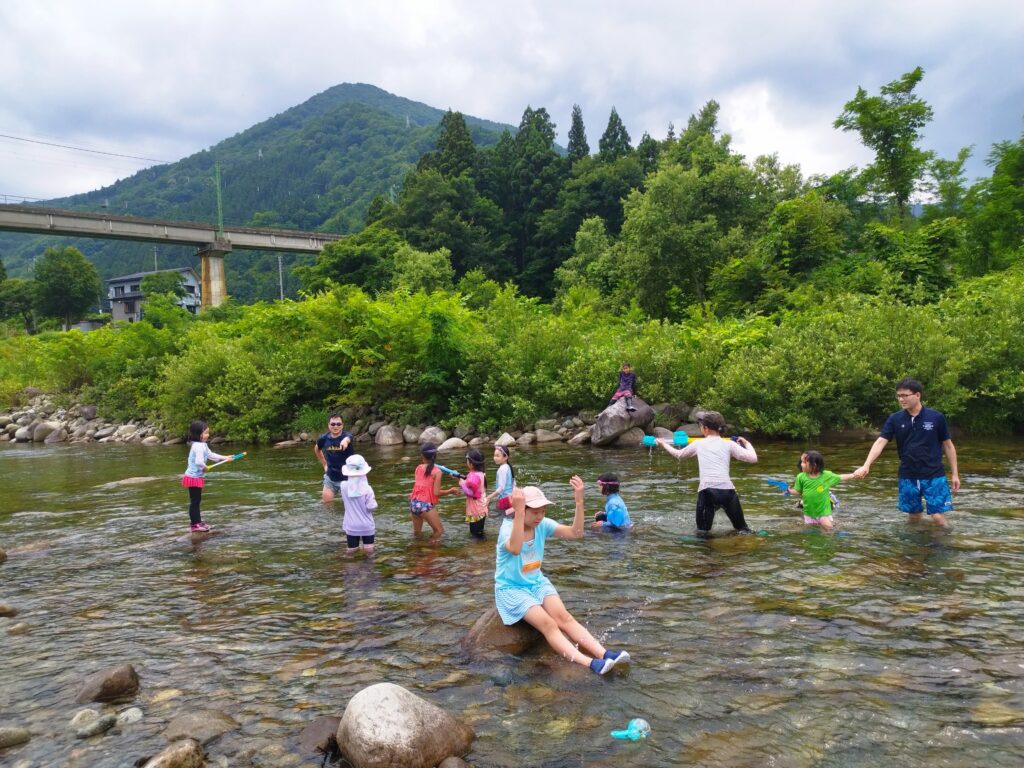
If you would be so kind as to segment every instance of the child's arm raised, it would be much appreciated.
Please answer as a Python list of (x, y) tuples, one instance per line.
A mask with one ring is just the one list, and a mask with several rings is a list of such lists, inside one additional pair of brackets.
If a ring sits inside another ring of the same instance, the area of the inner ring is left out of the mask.
[(506, 550), (511, 554), (516, 555), (520, 554), (525, 537), (525, 513), (526, 515), (525, 498), (521, 489), (515, 488), (512, 493), (511, 497), (512, 507), (514, 514), (512, 532), (509, 539), (505, 544)]
[(578, 475), (573, 475), (570, 479), (570, 484), (573, 488), (575, 501), (575, 512), (572, 526), (561, 524), (557, 526), (552, 535), (558, 538), (577, 539), (584, 537), (585, 512), (584, 507), (584, 483)]

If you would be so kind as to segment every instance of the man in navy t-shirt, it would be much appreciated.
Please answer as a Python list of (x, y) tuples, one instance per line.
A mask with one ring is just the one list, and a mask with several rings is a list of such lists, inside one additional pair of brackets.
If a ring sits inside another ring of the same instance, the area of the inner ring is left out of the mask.
[(315, 445), (314, 452), (324, 471), (323, 482), (322, 500), (326, 503), (332, 502), (335, 497), (340, 493), (340, 483), (346, 479), (342, 468), (354, 450), (352, 446), (353, 438), (352, 434), (343, 430), (343, 418), (338, 414), (331, 414), (328, 420), (328, 432), (319, 437)]
[(900, 459), (898, 482), (899, 509), (908, 514), (911, 521), (919, 521), (922, 511), (926, 511), (932, 521), (938, 525), (946, 527), (945, 513), (953, 510), (950, 486), (947, 482), (943, 460), (944, 453), (950, 467), (952, 492), (960, 489), (956, 451), (944, 416), (941, 412), (922, 406), (922, 386), (918, 381), (908, 378), (897, 383), (896, 396), (903, 409), (889, 416), (863, 465), (853, 473), (859, 478), (867, 476), (871, 465), (878, 457), (890, 440), (895, 438)]

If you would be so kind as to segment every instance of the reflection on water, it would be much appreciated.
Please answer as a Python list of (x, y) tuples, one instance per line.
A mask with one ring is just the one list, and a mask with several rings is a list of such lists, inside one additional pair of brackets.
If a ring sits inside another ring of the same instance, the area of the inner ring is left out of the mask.
[[(468, 761), (480, 766), (878, 766), (1019, 766), (1024, 758), (1024, 585), (1024, 465), (1020, 441), (961, 444), (963, 486), (950, 534), (905, 524), (895, 507), (895, 455), (887, 451), (868, 480), (840, 485), (839, 535), (804, 528), (791, 504), (764, 480), (790, 479), (801, 445), (758, 444), (761, 464), (734, 469), (747, 518), (762, 536), (692, 537), (696, 466), (643, 450), (553, 449), (516, 452), (516, 467), (558, 504), (554, 519), (571, 518), (570, 473), (580, 472), (588, 482), (588, 512), (602, 508), (595, 481), (601, 471), (616, 470), (637, 529), (624, 537), (588, 532), (584, 541), (551, 543), (544, 568), (573, 612), (603, 643), (629, 649), (635, 661), (629, 670), (601, 679), (541, 648), (521, 659), (498, 655), (472, 660), (459, 645), (474, 620), (492, 604), (495, 519), (483, 544), (471, 540), (455, 497), (442, 503), (447, 532), (440, 548), (413, 539), (405, 503), (415, 465), (397, 452), (367, 448), (379, 508), (377, 555), (346, 557), (339, 512), (319, 504), (319, 469), (308, 451), (253, 450), (244, 464), (216, 469), (203, 496), (204, 517), (221, 533), (198, 541), (187, 535), (187, 496), (177, 483), (185, 449), (112, 446), (0, 446), (0, 544), (10, 556), (0, 567), (0, 600), (20, 608), (16, 619), (1, 619), (0, 724), (26, 724), (35, 734), (29, 745), (0, 754), (0, 763), (30, 760), (32, 765), (124, 766), (163, 747), (162, 730), (173, 716), (195, 708), (222, 709), (242, 725), (209, 748), (232, 764), (319, 766), (316, 756), (298, 755), (294, 738), (305, 723), (322, 714), (339, 714), (356, 691), (380, 680), (404, 685), (472, 724), (479, 735)], [(99, 666), (131, 661), (141, 674), (144, 721), (83, 743), (68, 728), (80, 680)], [(830, 468), (848, 471), (860, 463), (869, 444), (827, 446)], [(641, 743), (614, 741), (608, 736), (635, 716), (649, 720), (653, 735)], [(6, 634), (15, 621), (31, 625), (26, 635)], [(715, 531), (725, 535), (729, 524), (720, 514)]]

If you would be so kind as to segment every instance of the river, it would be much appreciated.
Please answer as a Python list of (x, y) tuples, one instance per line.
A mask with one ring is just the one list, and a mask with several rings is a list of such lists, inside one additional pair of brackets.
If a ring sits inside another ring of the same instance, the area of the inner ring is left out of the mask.
[[(176, 714), (195, 709), (220, 709), (240, 725), (208, 748), (214, 765), (318, 766), (318, 757), (300, 753), (295, 736), (319, 714), (341, 714), (352, 695), (376, 681), (400, 684), (474, 726), (478, 737), (467, 760), (480, 768), (494, 766), (1014, 766), (1024, 763), (1024, 441), (976, 439), (960, 443), (962, 488), (948, 534), (906, 524), (895, 508), (895, 447), (890, 446), (868, 479), (840, 485), (837, 535), (805, 529), (790, 502), (764, 480), (792, 479), (801, 446), (778, 442), (758, 443), (759, 465), (734, 465), (733, 475), (756, 536), (692, 537), (697, 465), (644, 449), (526, 448), (512, 454), (522, 484), (539, 483), (558, 508), (550, 516), (567, 523), (572, 515), (571, 472), (586, 479), (588, 513), (601, 509), (596, 475), (615, 470), (637, 530), (623, 537), (589, 532), (583, 541), (550, 541), (544, 567), (571, 611), (609, 647), (629, 649), (633, 665), (602, 678), (558, 658), (543, 645), (520, 659), (500, 654), (472, 661), (459, 646), (469, 627), (493, 602), (495, 519), (482, 543), (470, 540), (458, 501), (441, 500), (447, 530), (440, 548), (413, 539), (405, 499), (411, 486), (415, 449), (364, 449), (379, 502), (376, 557), (345, 558), (340, 509), (320, 504), (319, 469), (310, 449), (253, 448), (246, 459), (212, 471), (203, 500), (204, 518), (222, 533), (194, 543), (187, 533), (187, 495), (178, 483), (186, 448), (113, 445), (0, 445), (0, 546), (9, 552), (0, 569), (0, 600), (18, 608), (17, 617), (0, 619), (0, 723), (27, 726), (34, 734), (29, 744), (0, 753), (2, 765), (120, 767), (163, 749), (162, 729)], [(70, 729), (76, 691), (87, 673), (126, 661), (140, 672), (143, 721), (83, 742)], [(849, 472), (864, 459), (869, 443), (825, 446), (829, 469)], [(648, 719), (653, 731), (645, 742), (615, 741), (608, 734), (636, 717)], [(725, 535), (729, 524), (720, 512), (714, 530)], [(24, 635), (6, 633), (18, 621), (29, 625)]]

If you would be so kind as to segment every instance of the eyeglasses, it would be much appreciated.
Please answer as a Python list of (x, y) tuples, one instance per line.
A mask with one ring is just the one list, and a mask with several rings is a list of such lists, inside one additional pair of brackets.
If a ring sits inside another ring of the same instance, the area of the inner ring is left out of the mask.
[(911, 397), (919, 393), (897, 393), (896, 396), (897, 399), (903, 399)]
[(330, 421), (329, 426), (335, 427), (335, 426), (339, 427), (343, 425), (342, 422), (331, 422)]

